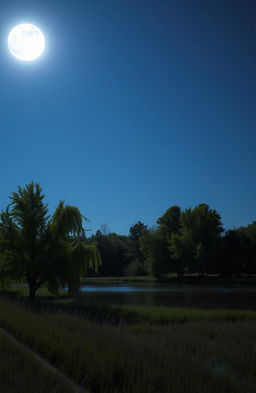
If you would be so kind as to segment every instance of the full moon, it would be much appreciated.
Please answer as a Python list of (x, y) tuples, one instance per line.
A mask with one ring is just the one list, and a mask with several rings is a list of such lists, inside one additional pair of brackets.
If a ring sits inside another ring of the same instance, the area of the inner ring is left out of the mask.
[(20, 60), (25, 61), (30, 61), (34, 60), (39, 57), (42, 53), (45, 47), (45, 39), (43, 34), (40, 29), (36, 26), (31, 24), (20, 24), (13, 28), (10, 32), (8, 38), (8, 46), (11, 54)]

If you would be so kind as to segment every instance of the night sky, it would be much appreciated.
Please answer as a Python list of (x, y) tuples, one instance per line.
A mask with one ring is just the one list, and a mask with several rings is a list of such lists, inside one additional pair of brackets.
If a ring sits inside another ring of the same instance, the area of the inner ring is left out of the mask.
[[(206, 202), (221, 214), (225, 228), (249, 224), (256, 219), (256, 1), (238, 0), (176, 0), (169, 1), (115, 0), (78, 0), (10, 1), (0, 0), (0, 107), (1, 141), (0, 170), (1, 182), (0, 207), (5, 209), (11, 192), (33, 180), (42, 184), (51, 212), (60, 199), (79, 207), (83, 214), (91, 220), (90, 228), (94, 231), (105, 222), (112, 232), (127, 234), (130, 226), (139, 220), (151, 226), (173, 203), (185, 208)], [(36, 24), (45, 33), (46, 49), (39, 59), (29, 64), (13, 58), (7, 47), (8, 32), (17, 24), (26, 22)]]

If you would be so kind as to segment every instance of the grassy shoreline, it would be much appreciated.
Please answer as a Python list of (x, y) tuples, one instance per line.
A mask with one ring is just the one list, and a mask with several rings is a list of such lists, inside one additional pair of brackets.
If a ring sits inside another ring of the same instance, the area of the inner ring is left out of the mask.
[[(239, 392), (255, 393), (256, 379), (256, 312), (241, 310), (215, 310), (142, 306), (87, 306), (80, 297), (67, 299), (67, 291), (62, 291), (59, 297), (50, 295), (46, 288), (40, 288), (37, 301), (32, 302), (27, 298), (28, 292), (26, 285), (15, 285), (6, 295), (0, 294), (0, 325), (25, 345), (40, 354), (43, 358), (85, 389), (97, 393), (188, 393)], [(44, 378), (49, 378), (48, 386), (56, 384), (56, 388), (39, 389), (37, 393), (66, 392), (65, 388), (58, 390), (60, 386), (64, 386), (64, 380), (57, 382), (50, 376), (44, 376), (45, 371), (32, 365), (22, 369), (24, 382), (34, 372), (38, 375), (37, 384), (44, 386)], [(26, 393), (17, 387), (19, 383), (19, 372), (14, 372), (13, 376), (8, 393)], [(0, 375), (0, 384), (4, 385), (4, 376)], [(21, 354), (24, 358), (24, 364), (27, 364), (26, 354)]]
[[(126, 317), (115, 321), (111, 319), (111, 312), (103, 315), (101, 322), (92, 314), (86, 314), (86, 306), (83, 315), (79, 309), (77, 313), (71, 312), (72, 305), (67, 305), (63, 308), (47, 309), (47, 302), (42, 302), (42, 308), (34, 308), (24, 301), (19, 303), (0, 297), (0, 324), (22, 342), (35, 350), (73, 380), (94, 393), (139, 393), (143, 392), (152, 393), (187, 393), (238, 392), (254, 393), (256, 381), (255, 371), (256, 365), (256, 352), (253, 348), (256, 343), (256, 312), (220, 310), (216, 311), (124, 306), (120, 308), (113, 307), (114, 313), (123, 312)], [(99, 308), (98, 312), (105, 312)], [(129, 324), (127, 318), (131, 319)]]

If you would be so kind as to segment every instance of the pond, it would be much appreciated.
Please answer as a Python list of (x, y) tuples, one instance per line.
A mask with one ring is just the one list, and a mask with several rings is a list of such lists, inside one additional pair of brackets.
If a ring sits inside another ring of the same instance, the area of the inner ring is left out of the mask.
[(251, 309), (256, 310), (256, 288), (253, 284), (249, 285), (234, 285), (230, 286), (206, 285), (173, 284), (169, 285), (159, 284), (147, 284), (137, 283), (127, 284), (124, 283), (120, 284), (98, 285), (100, 284), (86, 285), (82, 286), (80, 298), (85, 304), (92, 305), (108, 305), (112, 304), (119, 305), (143, 305), (154, 306), (177, 307), (215, 308), (236, 309)]

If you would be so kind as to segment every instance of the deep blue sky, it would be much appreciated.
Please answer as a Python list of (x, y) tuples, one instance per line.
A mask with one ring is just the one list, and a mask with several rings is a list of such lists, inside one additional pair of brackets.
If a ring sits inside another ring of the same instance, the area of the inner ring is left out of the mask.
[[(130, 226), (139, 219), (150, 226), (174, 203), (186, 208), (205, 202), (220, 213), (226, 228), (250, 224), (256, 217), (256, 1), (238, 0), (174, 0), (170, 1), (132, 0), (76, 0), (12, 1), (0, 0), (0, 83), (1, 139), (0, 172), (1, 184), (0, 207), (5, 208), (11, 192), (33, 180), (42, 184), (51, 212), (61, 198), (80, 208), (84, 215), (91, 219), (91, 229), (96, 230), (104, 222), (111, 230), (126, 235)], [(24, 22), (33, 23), (42, 29), (46, 37), (46, 51), (40, 59), (30, 63), (20, 62), (9, 54), (6, 40), (11, 27)]]

